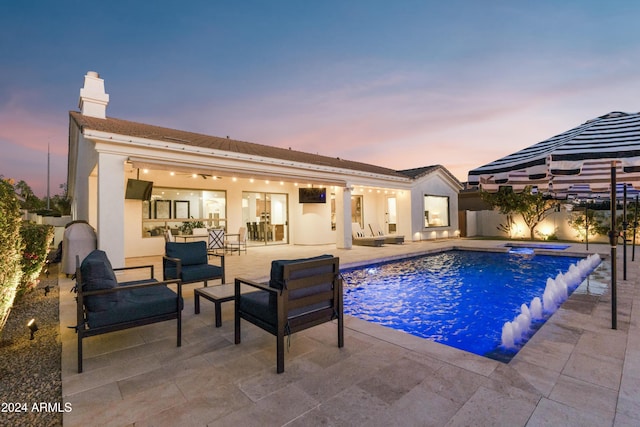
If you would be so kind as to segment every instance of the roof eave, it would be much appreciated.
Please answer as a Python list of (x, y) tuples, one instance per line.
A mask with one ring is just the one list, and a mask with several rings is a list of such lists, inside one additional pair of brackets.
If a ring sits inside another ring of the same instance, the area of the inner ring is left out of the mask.
[[(83, 135), (88, 139), (112, 145), (131, 146), (147, 150), (160, 150), (174, 154), (187, 155), (235, 161), (281, 168), (293, 168), (299, 170), (311, 172), (321, 172), (325, 174), (337, 174), (349, 179), (359, 178), (364, 179), (382, 180), (397, 184), (410, 182), (410, 178), (401, 175), (381, 174), (353, 169), (314, 164), (254, 155), (190, 145), (124, 135), (120, 134), (89, 129), (83, 129)], [(171, 157), (166, 160), (175, 160), (175, 157)], [(97, 145), (98, 150), (102, 149)]]

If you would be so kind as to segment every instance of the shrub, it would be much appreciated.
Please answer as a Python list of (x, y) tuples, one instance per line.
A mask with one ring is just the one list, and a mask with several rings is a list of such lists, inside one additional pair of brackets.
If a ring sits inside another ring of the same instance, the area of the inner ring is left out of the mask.
[[(568, 219), (569, 226), (576, 231), (576, 236), (583, 242), (587, 237), (587, 227), (589, 234), (588, 238), (600, 235), (607, 236), (610, 228), (610, 225), (607, 211), (590, 209), (588, 210), (574, 210)], [(619, 216), (618, 230), (622, 230), (621, 226), (622, 217)], [(581, 207), (580, 209), (585, 209)]]
[(54, 228), (49, 225), (41, 225), (26, 221), (21, 224), (20, 233), (24, 246), (21, 259), (21, 266), (23, 274), (18, 291), (18, 295), (35, 287), (37, 279), (45, 264), (47, 253), (54, 236)]
[(18, 287), (22, 277), (21, 260), (23, 247), (20, 232), (20, 226), (21, 222), (19, 202), (17, 198), (11, 181), (0, 179), (0, 331), (4, 327), (14, 301)]

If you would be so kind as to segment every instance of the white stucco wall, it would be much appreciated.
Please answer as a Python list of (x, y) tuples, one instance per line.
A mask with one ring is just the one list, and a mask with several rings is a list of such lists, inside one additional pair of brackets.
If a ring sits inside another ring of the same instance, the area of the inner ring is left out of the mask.
[(108, 254), (111, 263), (115, 268), (124, 267), (125, 253), (124, 247), (125, 237), (125, 185), (122, 179), (124, 172), (124, 164), (127, 158), (126, 156), (118, 155), (104, 152), (99, 154), (98, 161), (98, 186), (97, 190), (98, 200), (97, 206), (98, 210), (97, 223), (97, 247)]
[[(172, 176), (166, 171), (158, 171), (150, 178), (125, 166), (127, 157), (123, 155), (106, 154), (100, 164), (101, 168), (85, 169), (90, 175), (86, 180), (88, 192), (83, 208), (87, 213), (88, 221), (98, 230), (99, 247), (114, 253), (114, 266), (125, 258), (158, 255), (164, 253), (164, 240), (162, 236), (142, 237), (142, 201), (124, 199), (124, 187), (128, 178), (148, 179), (154, 182), (154, 188), (180, 188), (213, 191), (224, 191), (226, 195), (226, 225), (229, 233), (236, 233), (239, 228), (246, 226), (243, 217), (243, 192), (286, 194), (288, 202), (288, 218), (286, 230), (290, 244), (307, 245), (335, 244), (339, 247), (350, 247), (351, 223), (350, 212), (350, 195), (362, 195), (364, 225), (367, 232), (370, 224), (378, 224), (384, 229), (386, 225), (387, 197), (395, 196), (397, 204), (397, 233), (405, 236), (406, 241), (454, 237), (458, 228), (457, 205), (458, 188), (441, 170), (415, 181), (413, 188), (399, 188), (387, 191), (370, 186), (351, 185), (347, 187), (327, 187), (327, 194), (335, 193), (337, 198), (347, 197), (336, 204), (336, 217), (342, 216), (349, 221), (335, 230), (331, 230), (331, 203), (321, 204), (302, 204), (298, 202), (298, 187), (291, 182), (269, 182), (264, 180), (234, 179), (226, 175), (220, 180), (194, 178), (184, 173)], [(423, 227), (424, 194), (449, 197), (449, 226), (427, 229)], [(186, 192), (182, 199), (191, 201), (191, 216), (198, 217), (203, 214), (197, 211), (200, 205), (198, 200), (191, 200)], [(104, 214), (100, 209), (100, 205), (109, 207), (109, 212), (120, 205), (122, 214), (111, 214), (105, 219), (101, 220)], [(104, 199), (98, 204), (98, 192), (102, 185), (110, 190), (100, 194)], [(100, 229), (107, 230), (108, 236), (100, 236)], [(121, 227), (117, 226), (116, 217), (121, 219)], [(122, 178), (118, 180), (112, 177), (119, 173)], [(117, 243), (119, 234), (121, 246)]]
[(478, 232), (477, 220), (478, 212), (476, 211), (465, 211), (466, 219), (466, 237), (474, 237), (479, 235)]
[(77, 159), (75, 163), (74, 190), (72, 202), (72, 215), (75, 220), (84, 220), (89, 222), (95, 227), (95, 221), (91, 222), (90, 199), (90, 195), (92, 191), (90, 178), (97, 164), (98, 155), (95, 149), (95, 145), (92, 141), (85, 139), (83, 135), (77, 132), (78, 137), (77, 152)]
[(299, 196), (297, 188), (289, 197), (290, 203), (291, 233), (291, 243), (301, 245), (316, 245), (336, 243), (336, 231), (331, 229), (331, 211), (330, 196), (331, 190), (327, 189), (327, 203), (299, 203)]
[(125, 240), (125, 249), (124, 253), (126, 258), (164, 254), (164, 245), (165, 241), (163, 236), (157, 236), (146, 238), (142, 238), (142, 224), (141, 215), (143, 202), (140, 200), (125, 200), (124, 204), (125, 214), (125, 228), (124, 232)]
[[(456, 184), (447, 177), (445, 177), (443, 172), (436, 172), (417, 180), (411, 191), (411, 232), (412, 240), (426, 240), (456, 237), (458, 229), (458, 193), (459, 189)], [(449, 226), (424, 228), (424, 195), (445, 196), (449, 198)]]
[[(500, 237), (503, 238), (508, 237), (507, 233), (500, 230), (499, 226), (505, 223), (506, 217), (497, 211), (484, 210), (475, 212), (467, 211), (467, 224), (468, 236)], [(564, 210), (552, 214), (544, 220), (536, 227), (536, 231), (548, 235), (555, 233), (558, 239), (565, 240), (581, 241), (582, 239), (577, 236), (576, 230), (572, 229), (568, 223), (571, 213)], [(525, 239), (529, 239), (529, 229), (524, 222), (519, 214), (514, 216), (516, 227), (512, 235), (513, 238)], [(589, 236), (589, 241), (604, 243), (608, 241), (606, 236)], [(475, 234), (469, 234), (469, 231), (475, 227)], [(539, 239), (543, 237), (537, 233), (534, 238)]]
[(351, 189), (348, 185), (344, 187), (336, 188), (335, 192), (336, 214), (336, 237), (336, 247), (340, 249), (348, 249), (352, 248), (351, 229), (350, 221), (351, 219), (351, 206), (350, 202), (351, 198)]

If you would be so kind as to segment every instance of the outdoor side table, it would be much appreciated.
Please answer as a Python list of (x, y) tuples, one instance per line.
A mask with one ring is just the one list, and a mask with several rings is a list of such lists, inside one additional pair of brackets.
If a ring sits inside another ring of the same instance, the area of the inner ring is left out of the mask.
[[(235, 286), (232, 282), (231, 284), (225, 284), (198, 288), (194, 289), (194, 310), (195, 314), (200, 314), (200, 297), (201, 297), (214, 303), (215, 319), (215, 326), (220, 328), (222, 323), (221, 316), (221, 304), (224, 302), (235, 300)], [(256, 289), (246, 285), (241, 285), (241, 293), (255, 292)]]

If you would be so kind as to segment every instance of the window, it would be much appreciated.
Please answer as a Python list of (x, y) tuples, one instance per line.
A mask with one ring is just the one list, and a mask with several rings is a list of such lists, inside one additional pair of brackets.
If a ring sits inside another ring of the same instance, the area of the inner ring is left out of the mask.
[(169, 227), (175, 235), (187, 229), (195, 227), (220, 228), (226, 228), (226, 192), (222, 190), (210, 190), (154, 187), (152, 192), (151, 201), (143, 201), (142, 208), (143, 237), (162, 236), (165, 229)]
[(424, 228), (437, 227), (444, 227), (449, 226), (449, 197), (443, 196), (424, 195)]

